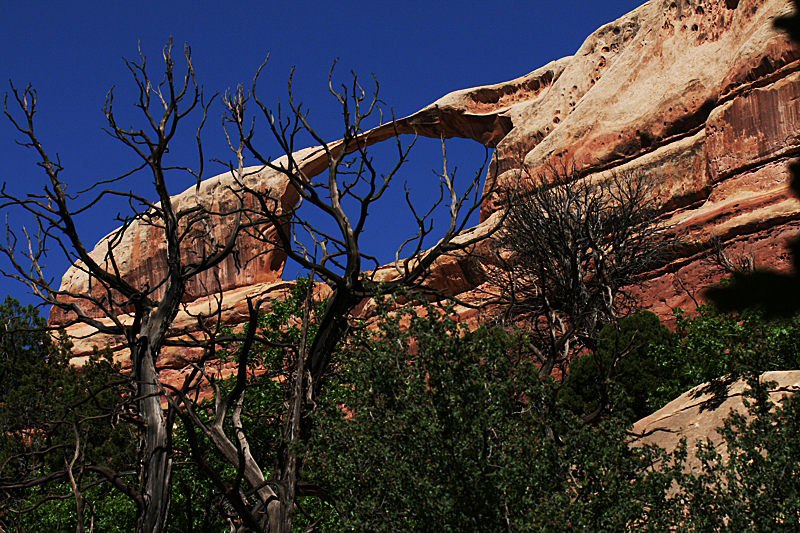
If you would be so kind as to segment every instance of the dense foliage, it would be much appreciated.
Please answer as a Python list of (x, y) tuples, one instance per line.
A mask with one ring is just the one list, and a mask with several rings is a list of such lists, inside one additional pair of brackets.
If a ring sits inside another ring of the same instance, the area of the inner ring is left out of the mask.
[[(800, 419), (796, 397), (774, 406), (764, 388), (751, 378), (750, 416), (733, 413), (719, 432), (727, 447), (717, 448), (710, 442), (686, 443), (671, 455), (652, 447), (631, 447), (627, 430), (632, 419), (698, 382), (730, 374), (752, 376), (759, 371), (797, 366), (798, 320), (766, 321), (755, 312), (735, 317), (702, 307), (693, 318), (680, 313), (672, 334), (652, 314), (640, 313), (604, 329), (596, 353), (576, 360), (563, 384), (540, 375), (526, 350), (526, 334), (485, 327), (469, 333), (446, 305), (427, 305), (415, 310), (387, 301), (380, 305), (376, 321), (356, 333), (340, 357), (310, 421), (310, 438), (302, 448), (301, 482), (294, 531), (519, 531), (542, 532), (601, 531), (795, 531), (800, 520)], [(130, 389), (110, 356), (97, 353), (81, 370), (68, 365), (68, 347), (43, 337), (7, 354), (29, 362), (0, 405), (2, 477), (5, 482), (52, 474), (52, 483), (34, 487), (20, 486), (4, 492), (0, 520), (8, 531), (78, 531), (77, 499), (64, 465), (73, 459), (78, 441), (82, 456), (73, 469), (84, 503), (83, 525), (98, 531), (129, 531), (135, 519), (135, 503), (103, 481), (95, 467), (105, 465), (124, 471), (135, 458), (135, 427), (125, 413)], [(265, 478), (274, 480), (282, 451), (293, 444), (284, 439), (290, 349), (302, 334), (303, 284), (284, 302), (275, 305), (259, 322), (259, 332), (275, 341), (255, 351), (242, 412), (253, 452), (266, 467)], [(180, 422), (176, 428), (171, 523), (175, 531), (229, 531), (235, 511), (197, 459), (233, 484), (238, 474), (206, 441), (195, 440)], [(6, 321), (42, 325), (34, 310), (10, 305)], [(605, 396), (610, 407), (599, 421), (587, 425), (581, 418)], [(701, 471), (684, 472), (686, 458), (698, 454)], [(222, 346), (218, 355), (236, 360), (238, 343)], [(224, 379), (218, 383), (223, 393), (233, 385)]]
[(750, 310), (737, 314), (721, 313), (711, 306), (700, 306), (695, 317), (677, 311), (675, 331), (679, 341), (672, 346), (659, 346), (655, 351), (655, 357), (666, 378), (654, 392), (657, 408), (694, 386), (707, 382), (717, 382), (723, 385), (727, 382), (773, 370), (787, 370), (800, 368), (800, 317), (784, 319), (767, 319), (758, 310)]
[(615, 415), (630, 415), (634, 420), (646, 416), (661, 407), (660, 396), (654, 393), (670, 378), (665, 367), (659, 363), (655, 353), (663, 353), (665, 358), (677, 356), (677, 337), (662, 324), (656, 315), (650, 312), (641, 312), (619, 320), (617, 324), (608, 324), (601, 330), (597, 350), (591, 354), (573, 359), (563, 385), (559, 391), (559, 399), (564, 406), (582, 417), (605, 406), (613, 406)]
[(16, 299), (7, 296), (0, 308), (0, 402), (9, 391), (18, 387), (26, 374), (28, 369), (47, 358), (52, 348), (50, 336), (42, 330), (46, 325), (44, 319), (40, 317), (36, 308), (30, 305), (22, 307)]
[(597, 408), (602, 401), (619, 416), (626, 416), (632, 421), (650, 414), (693, 387), (707, 382), (715, 392), (722, 393), (732, 381), (772, 370), (790, 370), (800, 368), (800, 317), (785, 319), (766, 319), (759, 311), (751, 310), (738, 314), (721, 314), (714, 307), (706, 305), (689, 314), (676, 309), (674, 333), (667, 329), (652, 312), (641, 312), (619, 320), (617, 325), (607, 324), (601, 333), (597, 351), (573, 360), (559, 396), (562, 405), (579, 415), (585, 415)]
[[(420, 531), (480, 530), (486, 523), (497, 529), (505, 520), (517, 521), (536, 494), (535, 488), (518, 480), (547, 477), (544, 472), (553, 461), (553, 447), (545, 440), (536, 409), (524, 396), (539, 400), (542, 394), (535, 366), (515, 353), (503, 334), (486, 330), (470, 335), (436, 308), (428, 307), (422, 317), (407, 311), (394, 314), (384, 313), (376, 337), (363, 339), (346, 351), (337, 387), (325, 396), (324, 415), (317, 417), (316, 435), (308, 459), (310, 470), (330, 487), (344, 487), (333, 495), (348, 527), (355, 530)], [(400, 327), (404, 321), (410, 322), (407, 329)]]
[[(75, 531), (81, 514), (85, 523), (103, 531), (125, 531), (133, 519), (134, 505), (125, 496), (114, 491), (103, 476), (104, 469), (113, 468), (125, 473), (135, 460), (135, 429), (127, 420), (126, 404), (130, 393), (130, 384), (109, 354), (95, 353), (80, 369), (69, 364), (69, 343), (51, 341), (49, 333), (43, 330), (44, 322), (33, 307), (20, 307), (15, 300), (7, 298), (1, 312), (6, 327), (2, 339), (5, 390), (0, 405), (0, 480), (6, 488), (0, 501), (0, 509), (6, 530), (19, 532), (58, 531)], [(47, 483), (36, 486), (28, 481), (46, 478)], [(76, 501), (76, 491), (82, 493)]]
[[(377, 335), (352, 345), (346, 352), (337, 388), (328, 394), (316, 420), (316, 434), (307, 456), (308, 475), (338, 490), (331, 493), (341, 517), (335, 529), (358, 531), (621, 531), (637, 523), (649, 508), (653, 532), (662, 519), (655, 510), (667, 508), (665, 491), (673, 471), (661, 472), (653, 468), (661, 454), (657, 449), (629, 449), (624, 425), (618, 418), (609, 418), (596, 428), (584, 425), (566, 410), (556, 410), (553, 381), (540, 378), (536, 367), (520, 347), (526, 344), (498, 329), (482, 328), (471, 334), (444, 309), (428, 306), (422, 314), (408, 309), (382, 315)], [(553, 438), (553, 427), (568, 434), (562, 443)]]

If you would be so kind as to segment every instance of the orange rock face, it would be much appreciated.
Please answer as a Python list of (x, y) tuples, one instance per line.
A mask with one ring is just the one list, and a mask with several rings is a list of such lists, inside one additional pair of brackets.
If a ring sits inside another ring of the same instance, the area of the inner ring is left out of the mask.
[[(129, 227), (112, 232), (98, 243), (89, 255), (98, 263), (111, 272), (117, 269), (123, 278), (135, 287), (152, 287), (157, 298), (162, 294), (166, 270), (166, 240), (159, 220), (136, 219)], [(242, 232), (237, 244), (238, 253), (230, 256), (215, 269), (196, 276), (186, 288), (185, 300), (189, 302), (223, 291), (280, 280), (286, 253), (267, 245), (275, 228), (263, 227), (261, 238), (255, 239), (252, 232)], [(239, 209), (239, 195), (232, 191), (238, 187), (230, 172), (204, 181), (196, 189), (192, 188), (173, 198), (173, 207), (176, 212), (200, 205), (213, 214), (206, 222), (193, 225), (182, 241), (181, 258), (187, 263), (209, 254), (213, 248), (225, 243), (235, 219), (234, 215), (225, 215)], [(246, 169), (245, 182), (274, 198), (277, 212), (297, 202), (297, 194), (279, 174), (268, 170)], [(70, 268), (62, 278), (61, 290), (76, 294), (89, 294), (100, 300), (104, 295), (103, 287), (89, 276), (79, 264)], [(53, 308), (50, 318), (51, 323), (63, 323), (68, 317), (61, 309)], [(83, 312), (92, 317), (104, 317), (100, 310), (81, 303)]]
[[(643, 171), (655, 177), (659, 185), (656, 201), (675, 232), (689, 242), (685, 256), (656, 272), (639, 291), (643, 305), (667, 317), (673, 307), (692, 307), (702, 288), (717, 281), (721, 274), (704, 259), (703, 251), (712, 237), (718, 237), (735, 251), (753, 255), (757, 267), (784, 268), (787, 264), (786, 239), (800, 232), (800, 203), (788, 193), (786, 164), (800, 152), (800, 50), (771, 26), (774, 17), (792, 12), (790, 0), (652, 0), (589, 36), (574, 56), (559, 59), (512, 81), (450, 93), (415, 114), (370, 132), (366, 142), (381, 142), (398, 133), (467, 138), (496, 149), (486, 187), (509, 189), (524, 185), (519, 176), (539, 173), (555, 162), (570, 162), (586, 177), (607, 172)], [(221, 292), (231, 323), (240, 319), (243, 297), (280, 285), (284, 254), (278, 250), (264, 250), (262, 242), (243, 237), (239, 244), (239, 269), (232, 259), (188, 288), (187, 305)], [(115, 259), (126, 277), (139, 283), (155, 283), (163, 269), (163, 240), (153, 226), (140, 225), (128, 231)], [(479, 254), (442, 258), (433, 269), (431, 285), (478, 299), (485, 280)], [(222, 212), (233, 197), (225, 193), (225, 175), (204, 181), (198, 193), (192, 188), (177, 198), (179, 205), (210, 204)], [(282, 177), (261, 171), (251, 178), (281, 205), (292, 205), (297, 199)], [(318, 147), (294, 154), (307, 176), (325, 171), (325, 153)], [(83, 292), (96, 290), (78, 266), (64, 275), (62, 290)], [(482, 206), (482, 225), (471, 231), (486, 231), (502, 203), (502, 194), (496, 194)], [(164, 368), (180, 373), (180, 355), (164, 354)], [(185, 253), (203, 253), (209, 235), (197, 234), (196, 245)], [(76, 356), (107, 340), (96, 338), (82, 341)], [(109, 237), (91, 252), (98, 261), (104, 261)], [(224, 239), (226, 223), (219, 219), (213, 229), (216, 239)], [(61, 323), (66, 317), (55, 310), (50, 321)], [(391, 278), (391, 265), (378, 274)], [(480, 320), (471, 310), (469, 320)]]
[[(676, 234), (688, 241), (687, 256), (656, 273), (639, 294), (645, 306), (667, 317), (673, 307), (693, 308), (701, 289), (717, 281), (722, 273), (702, 257), (712, 236), (721, 239), (733, 252), (751, 255), (759, 268), (786, 268), (788, 256), (783, 248), (787, 238), (796, 234), (800, 203), (789, 193), (787, 163), (800, 152), (800, 60), (800, 49), (772, 27), (772, 20), (793, 10), (789, 1), (653, 0), (591, 34), (574, 56), (557, 60), (526, 76), (501, 85), (456, 93), (463, 106), (473, 112), (494, 113), (511, 118), (512, 129), (496, 146), (495, 163), (485, 185), (503, 190), (523, 187), (525, 174), (537, 175), (553, 164), (571, 164), (588, 178), (605, 172), (645, 171), (660, 183), (657, 201)], [(484, 219), (502, 206), (502, 194), (498, 194), (481, 209)]]

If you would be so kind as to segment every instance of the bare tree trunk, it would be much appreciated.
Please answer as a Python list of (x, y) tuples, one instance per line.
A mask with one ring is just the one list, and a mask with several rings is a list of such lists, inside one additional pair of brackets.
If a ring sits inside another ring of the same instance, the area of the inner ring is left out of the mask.
[(80, 455), (81, 448), (79, 431), (77, 425), (73, 425), (75, 440), (75, 449), (72, 459), (66, 464), (66, 469), (75, 500), (76, 506), (76, 533), (85, 533), (84, 517), (86, 501), (84, 496), (75, 478), (73, 471), (74, 466)]
[(295, 360), (294, 379), (290, 393), (287, 423), (284, 437), (286, 442), (285, 455), (282, 459), (281, 479), (283, 483), (281, 494), (281, 533), (290, 533), (292, 529), (292, 522), (297, 489), (298, 473), (300, 466), (300, 461), (297, 455), (297, 446), (303, 436), (302, 431), (303, 418), (306, 413), (304, 407), (306, 398), (312, 386), (311, 377), (307, 372), (305, 367), (309, 324), (312, 301), (313, 284), (310, 282), (304, 299), (300, 341)]
[(172, 464), (166, 418), (161, 405), (161, 389), (159, 385), (155, 364), (159, 334), (158, 321), (147, 320), (137, 341), (135, 360), (135, 377), (138, 383), (138, 394), (137, 403), (139, 414), (143, 420), (144, 426), (140, 444), (140, 460), (144, 467), (141, 472), (140, 491), (144, 506), (139, 509), (136, 527), (137, 533), (163, 533), (166, 529), (171, 501), (170, 488)]

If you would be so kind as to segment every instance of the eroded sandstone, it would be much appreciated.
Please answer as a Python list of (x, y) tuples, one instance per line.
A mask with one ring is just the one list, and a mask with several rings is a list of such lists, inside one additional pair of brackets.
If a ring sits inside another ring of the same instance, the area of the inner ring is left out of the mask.
[[(749, 386), (741, 380), (731, 384), (722, 394), (710, 391), (707, 384), (700, 385), (683, 394), (656, 412), (636, 422), (631, 432), (634, 437), (633, 443), (637, 446), (649, 444), (657, 445), (668, 452), (674, 451), (682, 439), (686, 439), (689, 452), (685, 466), (687, 471), (699, 473), (703, 464), (694, 454), (696, 442), (711, 442), (723, 457), (727, 457), (727, 451), (723, 439), (716, 430), (722, 427), (726, 419), (735, 411), (747, 416), (749, 411), (744, 403)], [(763, 374), (760, 378), (763, 384), (769, 382), (774, 385), (769, 389), (770, 400), (777, 405), (786, 398), (800, 391), (800, 371), (774, 371)]]
[[(789, 0), (653, 0), (591, 34), (573, 56), (558, 59), (512, 81), (452, 92), (412, 115), (368, 133), (368, 143), (385, 141), (398, 133), (442, 137), (464, 137), (495, 149), (485, 189), (494, 193), (482, 206), (482, 225), (471, 231), (486, 231), (503, 204), (502, 190), (524, 186), (524, 175), (540, 173), (553, 164), (572, 163), (587, 178), (607, 172), (645, 171), (659, 183), (656, 201), (674, 232), (688, 242), (682, 257), (653, 273), (638, 294), (644, 306), (667, 318), (674, 307), (691, 308), (702, 298), (701, 289), (717, 281), (723, 273), (704, 257), (710, 239), (719, 238), (735, 253), (750, 254), (759, 267), (784, 268), (789, 264), (784, 242), (800, 230), (800, 203), (787, 191), (787, 163), (800, 152), (800, 50), (771, 26), (774, 18), (792, 11)], [(238, 246), (247, 266), (239, 269), (232, 259), (210, 277), (197, 280), (187, 291), (187, 305), (204, 305), (211, 294), (222, 295), (226, 323), (241, 321), (245, 296), (282, 287), (283, 252), (263, 248), (264, 241), (244, 237)], [(479, 302), (489, 290), (485, 269), (490, 243), (468, 253), (438, 260), (429, 279), (432, 286)], [(116, 259), (128, 278), (138, 283), (155, 283), (163, 269), (163, 247), (152, 228), (142, 226), (128, 233)], [(180, 206), (198, 202), (226, 210), (226, 175), (204, 181), (198, 192), (191, 188), (176, 199)], [(283, 208), (297, 201), (283, 177), (261, 170), (252, 177)], [(328, 162), (323, 150), (317, 146), (294, 154), (306, 174), (311, 177), (324, 171)], [(72, 291), (96, 291), (78, 267), (65, 274), (61, 289)], [(194, 356), (167, 349), (160, 363), (167, 377), (180, 374), (182, 362)], [(93, 343), (121, 346), (120, 340), (93, 337), (76, 344), (76, 356), (86, 355)], [(103, 262), (106, 243), (101, 242), (91, 254)], [(464, 318), (477, 323), (481, 313), (464, 308)], [(378, 271), (378, 278), (396, 275), (391, 264)], [(201, 253), (208, 239), (200, 234), (197, 249), (186, 253)], [(189, 327), (191, 314), (182, 314), (175, 323)], [(67, 317), (54, 310), (51, 321), (61, 323)], [(214, 236), (223, 240), (225, 224), (221, 223)]]

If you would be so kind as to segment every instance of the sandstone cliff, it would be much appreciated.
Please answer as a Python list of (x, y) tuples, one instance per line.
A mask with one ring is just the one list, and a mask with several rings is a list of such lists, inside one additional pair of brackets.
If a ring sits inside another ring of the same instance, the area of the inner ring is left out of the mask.
[[(788, 193), (786, 164), (798, 151), (798, 109), (796, 93), (800, 88), (800, 54), (784, 35), (772, 29), (772, 18), (791, 11), (790, 2), (763, 0), (741, 1), (667, 0), (651, 1), (591, 35), (574, 56), (556, 61), (522, 78), (505, 84), (454, 93), (443, 100), (460, 102), (469, 112), (493, 112), (511, 118), (513, 127), (496, 148), (497, 171), (486, 182), (514, 188), (521, 169), (534, 175), (555, 162), (570, 161), (587, 176), (608, 171), (644, 170), (660, 182), (659, 202), (669, 222), (676, 225), (676, 232), (696, 244), (686, 254), (703, 251), (710, 237), (718, 236), (736, 253), (752, 254), (758, 267), (786, 267), (784, 241), (796, 232), (800, 204)], [(698, 291), (718, 279), (719, 274), (697, 253), (676, 262), (652, 278), (641, 295), (648, 307), (664, 316), (674, 307), (691, 307)], [(484, 205), (484, 217), (497, 210), (497, 201)]]
[[(398, 133), (467, 138), (496, 149), (486, 187), (515, 188), (520, 175), (535, 174), (554, 162), (569, 161), (588, 177), (610, 171), (643, 170), (659, 181), (658, 205), (679, 233), (694, 243), (682, 258), (653, 274), (640, 294), (646, 306), (666, 317), (673, 307), (691, 307), (699, 290), (720, 278), (701, 253), (711, 236), (717, 236), (737, 251), (752, 254), (759, 267), (786, 266), (785, 240), (796, 233), (800, 217), (800, 203), (788, 194), (786, 163), (800, 151), (800, 51), (772, 27), (772, 18), (792, 11), (789, 0), (653, 0), (591, 34), (573, 56), (559, 59), (513, 81), (453, 92), (412, 115), (370, 133), (369, 142), (380, 142)], [(281, 278), (284, 255), (245, 238), (240, 243), (241, 268), (231, 260), (187, 291), (187, 309), (176, 319), (176, 326), (190, 326), (192, 313), (213, 305), (214, 294), (222, 290), (227, 322), (241, 321), (246, 294), (279, 295), (288, 286)], [(126, 278), (142, 284), (158, 281), (163, 254), (150, 226), (141, 225), (124, 232), (126, 256), (116, 262)], [(480, 297), (481, 263), (473, 257), (456, 257), (438, 262), (430, 283), (458, 294)], [(188, 206), (195, 202), (222, 208), (233, 198), (227, 192), (233, 178), (227, 174), (210, 179), (178, 196), (177, 203)], [(287, 183), (269, 171), (259, 171), (250, 178), (263, 190), (268, 190), (280, 207), (297, 201)], [(324, 172), (326, 159), (320, 148), (310, 148), (294, 154), (307, 176)], [(78, 265), (64, 274), (62, 289), (86, 293), (95, 289)], [(160, 363), (167, 379), (193, 357), (190, 352), (166, 350)], [(88, 337), (76, 342), (76, 356), (85, 355), (94, 343), (120, 346), (119, 340)], [(497, 195), (481, 207), (483, 222), (497, 211), (501, 198)], [(91, 252), (101, 261), (111, 235)], [(225, 220), (215, 223), (216, 238), (224, 238)], [(198, 246), (186, 253), (201, 253), (209, 243), (198, 237)], [(60, 323), (66, 317), (54, 311), (50, 321)], [(90, 333), (75, 327), (73, 334)]]

